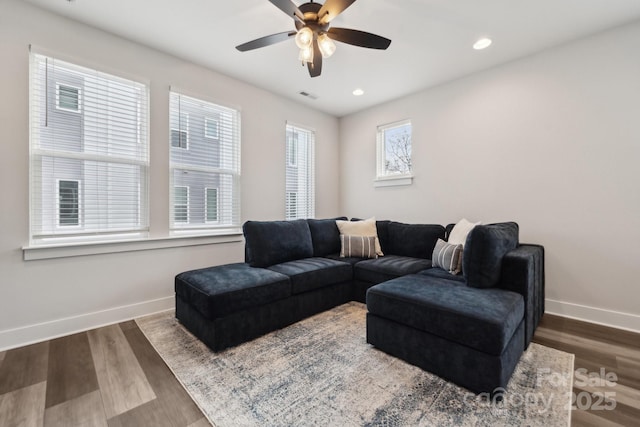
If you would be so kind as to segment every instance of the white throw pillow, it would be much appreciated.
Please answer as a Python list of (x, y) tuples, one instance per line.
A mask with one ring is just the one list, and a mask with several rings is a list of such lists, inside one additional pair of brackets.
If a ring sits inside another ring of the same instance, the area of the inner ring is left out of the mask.
[(364, 237), (371, 236), (375, 237), (375, 245), (377, 256), (383, 256), (383, 255), (377, 234), (376, 219), (374, 217), (360, 221), (351, 221), (337, 220), (336, 223), (341, 235), (356, 236), (360, 236)]
[(481, 222), (471, 223), (467, 219), (463, 218), (454, 226), (451, 232), (447, 242), (455, 245), (459, 244), (464, 246), (466, 239), (468, 235), (475, 226), (481, 224)]

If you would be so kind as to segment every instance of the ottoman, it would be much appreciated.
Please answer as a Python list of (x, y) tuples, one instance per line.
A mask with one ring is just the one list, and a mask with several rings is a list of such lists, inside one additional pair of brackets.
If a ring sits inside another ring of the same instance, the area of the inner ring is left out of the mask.
[(383, 351), (475, 392), (496, 392), (497, 388), (506, 386), (524, 349), (524, 302), (521, 294), (497, 288), (483, 289), (471, 288), (460, 282), (444, 278), (421, 275), (409, 275), (378, 284), (367, 291), (367, 342)]
[(290, 306), (291, 286), (290, 280), (287, 276), (271, 270), (251, 267), (243, 262), (189, 271), (177, 275), (175, 279), (176, 307), (176, 316), (184, 326), (214, 351), (218, 351), (250, 340), (273, 330), (289, 325), (296, 320)]

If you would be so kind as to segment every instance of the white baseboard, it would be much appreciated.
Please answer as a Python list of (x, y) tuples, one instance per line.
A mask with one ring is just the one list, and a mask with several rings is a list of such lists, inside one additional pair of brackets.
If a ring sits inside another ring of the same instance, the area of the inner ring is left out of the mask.
[[(174, 296), (167, 297), (85, 314), (8, 330), (0, 331), (0, 351), (6, 350), (104, 326), (175, 308)], [(576, 304), (546, 299), (546, 313), (640, 333), (640, 316), (633, 314), (614, 311)]]
[(129, 320), (138, 317), (175, 308), (175, 298), (172, 296), (143, 302), (75, 316), (8, 330), (0, 331), (0, 351), (6, 350), (43, 341), (116, 323)]
[(545, 312), (560, 316), (611, 327), (630, 331), (640, 333), (640, 315), (609, 310), (587, 306), (548, 299), (545, 299)]

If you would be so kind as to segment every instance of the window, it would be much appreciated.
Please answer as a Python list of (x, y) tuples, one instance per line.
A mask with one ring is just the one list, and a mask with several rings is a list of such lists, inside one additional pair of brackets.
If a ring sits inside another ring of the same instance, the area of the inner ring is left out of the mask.
[(209, 138), (218, 139), (219, 139), (219, 126), (218, 121), (217, 119), (209, 118), (205, 118), (205, 137)]
[(80, 238), (89, 241), (138, 236), (148, 232), (148, 208), (147, 197), (149, 160), (147, 130), (148, 89), (146, 85), (41, 55), (32, 52), (30, 59), (30, 233), (32, 245)]
[(80, 112), (80, 88), (62, 84), (58, 83), (56, 86), (56, 100), (58, 109), (67, 111), (76, 112)]
[(206, 222), (218, 222), (218, 188), (206, 188), (205, 190), (206, 198), (205, 202), (206, 210)]
[(79, 196), (79, 181), (59, 180), (58, 183), (58, 225), (62, 227), (67, 226), (76, 226), (80, 225), (80, 216), (79, 211), (80, 207)]
[(314, 154), (315, 135), (314, 131), (287, 123), (286, 128), (286, 185), (285, 216), (287, 220), (303, 218), (314, 218), (315, 212)]
[(412, 130), (411, 122), (408, 120), (377, 127), (377, 179), (402, 178), (411, 177), (412, 169), (412, 160), (411, 156), (412, 148), (411, 144)]
[(174, 218), (175, 222), (182, 223), (189, 223), (189, 187), (183, 186), (175, 186), (174, 189)]
[(178, 120), (174, 129), (172, 126), (171, 133), (171, 146), (177, 148), (188, 149), (188, 137), (189, 121), (189, 117), (188, 113), (178, 113)]
[[(172, 188), (188, 187), (188, 204), (184, 203), (184, 190), (179, 194), (174, 192), (172, 204), (172, 220), (171, 229), (176, 230), (200, 230), (221, 229), (240, 226), (240, 114), (237, 110), (174, 92), (170, 93), (170, 123), (171, 129), (187, 130), (182, 125), (186, 114), (188, 118), (188, 126), (189, 150), (175, 149), (172, 137), (170, 152), (170, 161)], [(209, 138), (214, 129), (218, 135), (216, 139)]]

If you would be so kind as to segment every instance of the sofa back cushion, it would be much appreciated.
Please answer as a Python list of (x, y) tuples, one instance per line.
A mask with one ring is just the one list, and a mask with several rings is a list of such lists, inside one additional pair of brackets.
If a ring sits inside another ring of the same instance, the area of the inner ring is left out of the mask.
[(432, 254), (437, 241), (445, 238), (445, 229), (443, 226), (434, 224), (407, 224), (390, 221), (386, 227), (387, 230), (386, 245), (382, 247), (385, 254), (427, 259), (431, 259)]
[(331, 219), (308, 219), (307, 221), (311, 234), (313, 249), (313, 254), (316, 258), (339, 253), (341, 249), (340, 234), (339, 230), (336, 224), (336, 220), (347, 220), (347, 217), (339, 217)]
[(314, 253), (310, 229), (306, 220), (296, 220), (292, 221), (248, 221), (242, 226), (246, 242), (245, 251), (246, 262), (253, 267), (266, 267), (288, 261), (312, 257)]
[(468, 286), (479, 288), (490, 288), (496, 286), (500, 279), (503, 257), (510, 251), (518, 247), (519, 241), (519, 228), (516, 222), (505, 222), (496, 224), (478, 225), (473, 228), (467, 237), (463, 253), (463, 273)]
[(378, 235), (378, 239), (381, 247), (382, 253), (386, 253), (384, 248), (389, 246), (388, 231), (388, 225), (392, 222), (388, 220), (376, 220), (376, 227)]

